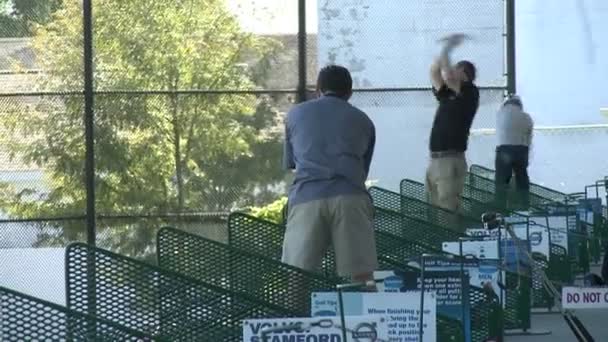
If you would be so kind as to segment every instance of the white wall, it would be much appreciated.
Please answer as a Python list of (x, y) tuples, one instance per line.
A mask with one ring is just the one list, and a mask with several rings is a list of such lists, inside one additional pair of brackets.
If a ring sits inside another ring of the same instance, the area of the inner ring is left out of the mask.
[[(479, 69), (478, 85), (504, 85), (504, 0), (328, 0), (319, 2), (319, 65), (338, 63), (350, 67), (357, 87), (415, 87), (428, 85), (428, 66), (439, 47), (434, 41), (446, 33), (457, 31), (468, 33), (476, 39), (457, 51), (455, 59), (465, 57), (474, 61)], [(608, 28), (608, 0), (519, 0), (517, 4), (517, 68), (518, 90), (538, 126), (574, 125), (606, 123), (607, 119), (599, 115), (599, 107), (608, 105), (608, 93), (604, 84), (608, 78), (608, 42), (605, 38)], [(428, 156), (428, 138), (436, 105), (430, 92), (356, 94), (352, 101), (368, 113), (377, 126), (378, 142), (370, 177), (379, 181), (380, 186), (396, 189), (401, 178), (423, 180)], [(608, 133), (608, 129), (562, 129), (536, 132), (530, 171), (533, 181), (567, 192), (582, 191), (583, 187), (608, 174), (608, 158), (603, 157)], [(468, 155), (469, 162), (493, 167), (495, 142), (494, 135), (477, 134), (474, 130), (470, 140)], [(473, 129), (494, 128), (495, 112), (503, 101), (501, 92), (484, 92)]]
[(608, 0), (561, 0), (557, 1), (535, 0), (517, 1), (517, 86), (524, 99), (526, 105), (539, 125), (560, 125), (606, 123), (606, 119), (600, 116), (599, 110), (600, 106), (608, 106), (608, 92), (605, 85), (608, 80), (608, 41), (606, 37), (608, 30)]
[[(456, 52), (455, 59), (466, 58), (475, 61), (479, 70), (478, 85), (504, 85), (503, 40), (503, 0), (454, 0), (432, 1), (374, 0), (334, 0), (319, 2), (319, 66), (334, 63), (345, 65), (351, 70), (356, 88), (374, 88), (429, 87), (429, 66), (441, 47), (435, 41), (450, 32), (459, 31), (471, 34), (475, 39)], [(423, 179), (428, 157), (428, 138), (437, 104), (430, 91), (415, 92), (371, 93), (357, 93), (351, 101), (365, 110), (375, 123), (377, 131), (377, 145), (370, 178), (379, 181), (378, 185), (396, 190), (400, 180), (404, 178)], [(486, 127), (492, 124), (494, 112), (502, 98), (502, 92), (488, 92), (481, 95), (481, 105), (474, 127)], [(477, 14), (473, 19), (462, 15)], [(455, 17), (449, 13), (459, 13)]]
[(62, 305), (65, 305), (65, 248), (36, 248), (12, 249), (8, 249), (0, 249), (0, 286), (7, 287), (20, 292)]

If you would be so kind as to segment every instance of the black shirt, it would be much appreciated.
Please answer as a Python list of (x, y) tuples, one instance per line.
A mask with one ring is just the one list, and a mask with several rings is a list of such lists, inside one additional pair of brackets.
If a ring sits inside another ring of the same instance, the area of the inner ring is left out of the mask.
[(468, 139), (471, 126), (479, 105), (479, 90), (472, 82), (464, 82), (458, 95), (444, 84), (439, 90), (433, 88), (433, 92), (439, 103), (432, 128), (430, 140), (430, 148), (431, 152), (453, 151), (464, 152), (467, 150)]

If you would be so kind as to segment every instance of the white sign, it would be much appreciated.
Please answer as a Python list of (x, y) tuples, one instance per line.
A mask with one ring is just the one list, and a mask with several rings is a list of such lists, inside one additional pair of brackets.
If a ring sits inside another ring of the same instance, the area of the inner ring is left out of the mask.
[[(343, 293), (345, 315), (349, 316), (366, 315), (379, 315), (387, 319), (388, 327), (388, 337), (391, 342), (419, 342), (420, 313), (421, 297), (419, 290), (405, 293)], [(313, 293), (312, 298), (311, 315), (315, 317), (322, 316), (336, 316), (340, 314), (337, 293)], [(424, 294), (423, 342), (436, 342), (436, 299), (435, 294), (428, 292)]]
[(562, 307), (565, 309), (608, 309), (608, 288), (604, 287), (603, 288), (593, 287), (586, 288), (572, 287), (565, 287), (562, 291)]
[[(518, 238), (522, 240), (526, 240), (530, 241), (531, 248), (532, 252), (536, 252), (546, 256), (548, 261), (550, 254), (550, 244), (548, 232), (546, 228), (536, 226), (531, 226), (527, 229), (525, 226), (517, 226), (513, 228), (513, 230)], [(467, 235), (475, 237), (488, 237), (486, 239), (497, 240), (500, 233), (501, 239), (507, 240), (511, 240), (511, 237), (505, 229), (498, 230), (498, 229), (493, 230), (477, 229), (468, 229), (466, 232)]]
[(497, 240), (490, 240), (486, 241), (466, 241), (462, 242), (462, 255), (460, 251), (461, 246), (461, 242), (443, 242), (443, 251), (452, 254), (456, 255), (471, 256), (475, 257), (479, 259), (493, 259), (498, 260), (498, 244)]
[(568, 216), (550, 216), (547, 218), (543, 217), (539, 217), (531, 218), (538, 222), (543, 222), (539, 220), (547, 221), (547, 225), (550, 229), (551, 243), (562, 247), (566, 249), (566, 252), (568, 252)]
[[(341, 318), (337, 317), (324, 317), (322, 318), (294, 318), (272, 319), (261, 319), (247, 320), (243, 321), (243, 342), (342, 342)], [(377, 315), (373, 316), (367, 315), (365, 316), (345, 317), (345, 323), (347, 330), (347, 342), (370, 341), (388, 341), (388, 330), (386, 319)], [(266, 331), (265, 337), (261, 335)]]

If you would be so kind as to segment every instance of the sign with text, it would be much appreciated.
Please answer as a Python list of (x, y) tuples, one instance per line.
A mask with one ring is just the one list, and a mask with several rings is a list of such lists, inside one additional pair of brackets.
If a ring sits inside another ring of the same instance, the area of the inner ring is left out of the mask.
[(565, 248), (567, 252), (569, 250), (568, 241), (568, 216), (550, 216), (547, 218), (541, 218), (539, 217), (534, 219), (541, 219), (547, 221), (547, 225), (550, 230), (551, 243)]
[[(473, 257), (484, 260), (499, 260), (498, 240), (487, 240), (483, 241), (443, 242), (443, 251), (451, 254), (460, 255), (467, 257)], [(520, 273), (529, 271), (531, 264), (527, 254), (520, 248), (527, 248), (529, 251), (529, 245), (528, 241), (522, 240), (518, 241), (510, 240), (501, 240), (501, 255), (504, 269), (508, 271)]]
[[(270, 319), (255, 319), (243, 321), (243, 342), (336, 342), (343, 342), (341, 321), (340, 317), (326, 317), (322, 318), (292, 318)], [(385, 318), (375, 315), (364, 315), (362, 316), (345, 317), (347, 342), (380, 341), (389, 341), (388, 336), (388, 328)]]
[[(466, 341), (471, 341), (470, 322), (469, 279), (468, 271), (425, 271), (424, 275), (425, 281), (424, 291), (436, 293), (437, 309), (437, 313), (456, 319), (462, 322), (465, 329), (465, 337)], [(400, 292), (417, 291), (421, 290), (421, 286), (420, 272), (414, 271), (405, 272), (401, 271), (378, 271), (374, 273), (374, 278), (384, 280), (378, 283), (378, 291), (383, 292)]]
[[(532, 252), (536, 252), (546, 256), (549, 260), (550, 252), (550, 244), (548, 232), (546, 228), (535, 225), (531, 225), (529, 228), (524, 225), (519, 225), (512, 228), (518, 238), (522, 240), (528, 240), (530, 244)], [(497, 240), (500, 234), (501, 240), (511, 240), (511, 237), (505, 229), (486, 230), (484, 229), (469, 229), (465, 232), (468, 236), (483, 238), (487, 240)]]
[[(344, 313), (349, 316), (366, 315), (378, 315), (387, 319), (388, 329), (388, 337), (391, 342), (419, 342), (421, 294), (418, 290), (405, 293), (356, 293), (348, 292), (343, 294), (344, 306)], [(336, 316), (340, 314), (338, 302), (338, 294), (334, 292), (312, 293), (311, 317)], [(436, 342), (436, 297), (434, 293), (424, 293), (423, 342)]]
[(608, 309), (608, 287), (601, 287), (603, 288), (595, 287), (564, 287), (562, 291), (562, 305), (564, 309)]

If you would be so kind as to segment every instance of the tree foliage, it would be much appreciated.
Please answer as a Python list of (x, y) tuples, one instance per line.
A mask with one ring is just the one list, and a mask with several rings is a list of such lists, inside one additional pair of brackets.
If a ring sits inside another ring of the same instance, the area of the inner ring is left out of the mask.
[[(160, 213), (194, 211), (222, 211), (273, 199), (276, 183), (283, 177), (279, 166), (280, 145), (277, 121), (276, 98), (242, 93), (178, 93), (179, 89), (252, 89), (266, 73), (265, 67), (279, 47), (275, 42), (243, 32), (234, 16), (227, 10), (223, 0), (151, 0), (144, 3), (138, 0), (98, 0), (94, 7), (95, 80), (97, 89), (107, 91), (95, 97), (96, 133), (97, 210), (102, 213)], [(15, 217), (55, 216), (85, 212), (84, 176), (83, 99), (81, 95), (42, 98), (35, 106), (16, 104), (14, 114), (2, 118), (4, 128), (12, 134), (2, 144), (17, 158), (45, 169), (49, 191), (43, 199), (32, 197), (32, 192), (3, 188), (3, 208)], [(36, 29), (33, 45), (39, 65), (45, 72), (38, 82), (38, 90), (52, 91), (81, 90), (83, 77), (81, 1), (65, 0), (49, 22)], [(136, 94), (114, 90), (138, 90)]]
[(44, 24), (49, 21), (53, 12), (60, 7), (62, 0), (0, 0), (0, 37), (16, 37), (31, 36), (33, 28), (36, 24)]
[(287, 197), (282, 197), (267, 205), (260, 207), (254, 207), (250, 209), (251, 215), (269, 221), (279, 224), (284, 224), (286, 220), (285, 219), (285, 212), (287, 204)]

